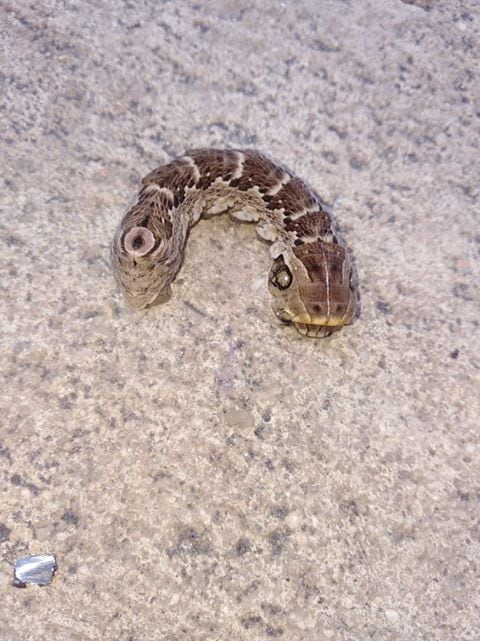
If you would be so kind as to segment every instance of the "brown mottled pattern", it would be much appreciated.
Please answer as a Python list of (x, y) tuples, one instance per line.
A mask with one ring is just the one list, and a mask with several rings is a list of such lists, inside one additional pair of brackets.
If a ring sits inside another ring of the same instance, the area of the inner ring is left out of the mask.
[(312, 239), (321, 239), (332, 233), (332, 225), (330, 216), (324, 211), (320, 209), (316, 211), (307, 213), (300, 217), (292, 220), (288, 216), (283, 219), (286, 231), (295, 233), (299, 239), (306, 237)]
[(247, 149), (244, 153), (244, 161), (242, 175), (237, 179), (230, 182), (231, 186), (235, 187), (242, 191), (257, 187), (260, 193), (264, 193), (277, 185), (287, 173), (285, 170), (257, 152)]
[[(154, 228), (157, 233), (158, 238), (171, 238), (173, 226), (170, 217), (165, 213), (173, 208), (174, 204), (168, 193), (156, 190), (154, 191), (144, 188), (139, 192), (138, 199), (135, 205), (131, 208), (127, 214), (129, 221), (131, 227), (136, 226), (141, 226), (149, 228)], [(156, 244), (158, 246), (158, 239)]]
[(222, 178), (225, 182), (229, 182), (239, 165), (239, 154), (232, 150), (217, 150), (200, 149), (196, 150), (190, 150), (185, 153), (192, 158), (196, 165), (200, 174), (200, 178), (196, 185), (197, 189), (207, 189), (217, 178)]
[(301, 179), (297, 177), (293, 177), (289, 182), (284, 185), (281, 190), (268, 199), (267, 208), (271, 210), (284, 209), (286, 214), (300, 212), (314, 207), (318, 204), (318, 200)]
[(339, 245), (319, 241), (294, 247), (293, 251), (300, 260), (307, 270), (310, 281), (315, 284), (315, 288), (307, 287), (302, 290), (302, 298), (306, 304), (314, 313), (322, 316), (330, 314), (340, 317), (349, 306), (350, 286), (350, 271), (345, 270), (347, 258), (345, 249)]
[(160, 167), (154, 170), (142, 179), (142, 185), (154, 184), (170, 190), (174, 194), (175, 200), (174, 205), (177, 206), (182, 202), (185, 196), (185, 189), (188, 187), (194, 187), (196, 183), (196, 175), (195, 168), (186, 158), (179, 158), (168, 164)]
[(356, 297), (352, 282), (352, 270), (347, 253), (334, 235), (330, 216), (312, 190), (298, 177), (254, 150), (238, 151), (234, 150), (196, 149), (148, 174), (142, 181), (142, 187), (121, 222), (112, 245), (112, 260), (116, 277), (130, 303), (137, 308), (148, 307), (166, 299), (170, 291), (170, 285), (181, 266), (190, 227), (196, 223), (201, 215), (211, 215), (228, 212), (236, 219), (256, 222), (258, 234), (272, 243), (271, 254), (273, 261), (268, 282), (273, 312), (284, 322), (293, 323), (301, 334), (318, 337), (326, 336), (352, 321), (356, 307)]
[[(326, 266), (328, 266), (330, 284), (334, 283), (339, 284), (343, 284), (343, 266), (346, 256), (346, 251), (341, 245), (330, 243), (325, 243), (321, 241), (317, 241), (293, 247), (294, 254), (300, 259), (307, 269), (312, 282), (322, 282), (326, 280)], [(318, 257), (325, 257), (325, 260), (319, 260)]]

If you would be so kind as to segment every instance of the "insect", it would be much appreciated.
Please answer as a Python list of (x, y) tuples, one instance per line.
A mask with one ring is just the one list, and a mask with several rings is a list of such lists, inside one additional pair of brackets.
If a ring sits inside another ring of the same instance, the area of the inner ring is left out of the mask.
[(140, 190), (130, 202), (114, 237), (111, 252), (115, 276), (129, 304), (140, 309), (165, 301), (170, 295), (170, 286), (181, 266), (190, 229), (201, 217), (227, 213), (236, 220), (255, 223), (258, 236), (270, 243), (270, 253), (273, 261), (268, 278), (268, 287), (273, 311), (282, 322), (294, 325), (302, 335), (324, 337), (352, 322), (356, 311), (356, 293), (352, 275), (352, 267), (346, 249), (339, 241), (334, 231), (331, 216), (320, 199), (303, 181), (281, 166), (254, 150), (238, 150), (196, 149), (152, 171), (142, 181)]

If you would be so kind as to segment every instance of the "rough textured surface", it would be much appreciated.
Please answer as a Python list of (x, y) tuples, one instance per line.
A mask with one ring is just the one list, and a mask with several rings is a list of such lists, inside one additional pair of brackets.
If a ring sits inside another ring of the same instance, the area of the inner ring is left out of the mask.
[[(282, 3), (227, 0), (221, 3), (153, 2), (62, 2), (18, 3), (1, 1), (1, 152), (2, 395), (0, 443), (0, 525), (1, 567), (0, 638), (7, 640), (259, 640), (472, 640), (479, 637), (479, 392), (478, 81), (480, 10), (476, 1), (400, 2), (303, 0)], [(322, 341), (311, 341), (278, 324), (267, 306), (264, 278), (270, 258), (251, 228), (219, 220), (201, 223), (193, 232), (185, 265), (170, 302), (147, 313), (128, 311), (114, 285), (107, 250), (127, 197), (144, 173), (190, 146), (258, 146), (308, 179), (331, 204), (357, 260), (362, 290), (362, 317), (355, 326)], [(60, 567), (50, 587), (19, 590), (10, 586), (14, 557), (54, 552)]]

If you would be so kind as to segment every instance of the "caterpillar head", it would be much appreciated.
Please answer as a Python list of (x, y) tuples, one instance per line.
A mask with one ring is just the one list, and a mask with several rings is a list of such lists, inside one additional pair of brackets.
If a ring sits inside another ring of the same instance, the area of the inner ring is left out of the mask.
[(297, 330), (303, 335), (315, 337), (326, 337), (352, 321), (356, 311), (356, 297), (352, 281), (352, 270), (344, 248), (336, 243), (326, 243), (317, 241), (285, 249), (275, 258), (270, 270), (268, 283), (273, 311), (282, 322), (294, 324)]

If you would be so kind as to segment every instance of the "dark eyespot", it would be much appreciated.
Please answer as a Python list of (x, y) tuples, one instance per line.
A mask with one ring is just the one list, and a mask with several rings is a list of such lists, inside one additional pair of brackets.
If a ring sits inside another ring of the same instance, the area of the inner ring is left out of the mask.
[(274, 273), (271, 279), (272, 284), (282, 291), (289, 288), (292, 282), (292, 276), (291, 272), (285, 264), (281, 269)]
[(133, 227), (125, 236), (123, 240), (123, 245), (126, 252), (130, 255), (136, 257), (142, 257), (149, 253), (155, 247), (155, 239), (153, 233), (148, 228), (139, 226), (137, 227)]

